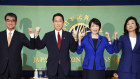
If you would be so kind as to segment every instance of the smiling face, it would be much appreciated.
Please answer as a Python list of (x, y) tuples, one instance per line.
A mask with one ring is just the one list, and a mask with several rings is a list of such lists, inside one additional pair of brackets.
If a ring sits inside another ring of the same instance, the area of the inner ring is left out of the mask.
[(136, 23), (136, 22), (132, 19), (128, 21), (126, 25), (126, 30), (129, 32), (135, 32), (136, 28), (137, 28)]
[(5, 24), (7, 28), (7, 29), (11, 31), (11, 30), (15, 29), (15, 27), (17, 23), (16, 19), (14, 18), (16, 17), (6, 16), (5, 23)]
[(60, 31), (62, 28), (64, 24), (64, 22), (61, 16), (55, 16), (53, 22), (53, 23), (55, 30)]
[(99, 25), (96, 24), (92, 22), (91, 25), (90, 29), (93, 34), (98, 34), (99, 32)]

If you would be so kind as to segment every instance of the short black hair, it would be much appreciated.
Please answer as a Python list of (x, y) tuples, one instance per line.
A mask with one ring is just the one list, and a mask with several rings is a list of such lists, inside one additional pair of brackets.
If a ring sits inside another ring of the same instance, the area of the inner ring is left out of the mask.
[(89, 28), (91, 28), (91, 24), (93, 23), (99, 26), (99, 31), (101, 27), (101, 22), (96, 18), (92, 18), (89, 23)]
[(12, 13), (7, 13), (5, 16), (5, 21), (7, 16), (14, 17), (15, 19), (15, 21), (17, 21), (17, 17), (16, 14)]
[(139, 25), (136, 18), (132, 16), (131, 16), (127, 18), (124, 25), (124, 34), (128, 34), (128, 30), (126, 28), (127, 24), (129, 20), (134, 20), (136, 24), (136, 26), (137, 26), (135, 30), (136, 34), (140, 35), (139, 34)]
[(61, 13), (57, 13), (53, 15), (53, 17), (52, 21), (54, 21), (54, 19), (57, 15), (58, 16), (62, 17), (63, 23), (64, 21), (64, 17)]

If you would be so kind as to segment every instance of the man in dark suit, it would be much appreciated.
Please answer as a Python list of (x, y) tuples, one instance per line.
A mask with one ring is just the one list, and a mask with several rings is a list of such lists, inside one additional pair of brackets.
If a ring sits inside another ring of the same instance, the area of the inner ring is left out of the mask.
[[(53, 19), (52, 19), (55, 30), (54, 30), (50, 32), (46, 33), (42, 40), (41, 41), (38, 35), (35, 41), (35, 44), (37, 49), (41, 49), (45, 47), (45, 45), (48, 51), (47, 69), (49, 79), (68, 79), (68, 77), (70, 70), (71, 66), (70, 61), (69, 50), (72, 50), (70, 51), (75, 52), (77, 48), (77, 44), (76, 40), (77, 36), (77, 32), (75, 30), (73, 34), (73, 35), (70, 33), (63, 30), (62, 29), (64, 22), (64, 18), (62, 14), (58, 13), (56, 13), (55, 15), (54, 13)], [(36, 31), (37, 36), (40, 30), (40, 27), (38, 27), (37, 26)]]
[[(19, 32), (15, 30), (15, 27), (17, 23), (17, 16), (13, 13), (7, 13), (5, 16), (5, 23), (7, 27), (7, 29), (1, 32), (0, 33), (0, 79), (8, 79), (9, 76), (10, 78), (11, 79), (20, 79), (22, 68), (21, 52), (23, 46), (25, 46), (31, 49), (34, 49), (34, 45), (35, 39), (33, 38), (32, 37), (30, 42), (27, 37), (22, 33)], [(27, 30), (31, 32), (29, 33), (33, 33), (33, 32), (31, 28)]]

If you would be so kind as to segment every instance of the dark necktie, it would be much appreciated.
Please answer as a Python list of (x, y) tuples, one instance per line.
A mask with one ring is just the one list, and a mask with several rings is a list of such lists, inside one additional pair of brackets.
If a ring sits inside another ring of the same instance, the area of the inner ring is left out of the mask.
[[(57, 37), (58, 39), (58, 43), (57, 41), (58, 47), (59, 51), (60, 50), (61, 40), (59, 32), (58, 33)], [(59, 65), (60, 63), (60, 57), (59, 59)]]

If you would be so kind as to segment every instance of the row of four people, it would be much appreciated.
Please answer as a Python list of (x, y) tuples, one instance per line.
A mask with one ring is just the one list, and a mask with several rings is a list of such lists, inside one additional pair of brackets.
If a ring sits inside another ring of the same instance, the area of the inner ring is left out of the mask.
[[(139, 26), (135, 17), (129, 17), (126, 21), (124, 27), (124, 32), (125, 32), (123, 36), (121, 36), (119, 40), (117, 40), (118, 32), (114, 33), (114, 39), (115, 39), (114, 43), (112, 43), (110, 38), (109, 33), (106, 33), (106, 37), (99, 35), (99, 31), (101, 27), (101, 23), (98, 19), (94, 18), (89, 22), (89, 28), (91, 32), (89, 33), (85, 36), (85, 34), (81, 34), (77, 41), (77, 31), (73, 31), (73, 33), (72, 34), (63, 30), (62, 29), (62, 28), (64, 24), (64, 18), (62, 14), (58, 13), (54, 14), (53, 19), (52, 19), (55, 30), (52, 31), (45, 34), (42, 40), (40, 40), (39, 35), (40, 29), (38, 26), (36, 29), (36, 34), (34, 39), (34, 35), (33, 30), (32, 28), (28, 28), (31, 37), (30, 41), (27, 39), (25, 35), (15, 30), (15, 27), (17, 23), (17, 16), (13, 13), (7, 13), (5, 16), (5, 23), (7, 27), (7, 30), (0, 32), (0, 54), (1, 58), (0, 63), (4, 64), (0, 64), (1, 70), (0, 78), (4, 79), (8, 79), (8, 75), (9, 76), (13, 79), (20, 79), (22, 67), (21, 60), (21, 50), (23, 46), (25, 46), (31, 49), (36, 49), (34, 48), (41, 49), (45, 47), (46, 47), (48, 51), (47, 70), (49, 79), (68, 79), (71, 67), (70, 66), (70, 62), (69, 49), (73, 52), (77, 51), (78, 54), (82, 53), (84, 48), (85, 50), (85, 56), (83, 64), (83, 78), (86, 79), (104, 79), (105, 77), (105, 64), (103, 56), (104, 51), (105, 47), (109, 53), (119, 52), (120, 49), (124, 50), (123, 51), (118, 70), (119, 72), (119, 79), (139, 79), (138, 73), (139, 67), (138, 61), (139, 55), (138, 50), (139, 44), (138, 42), (139, 38)], [(125, 65), (128, 64), (127, 66)]]

